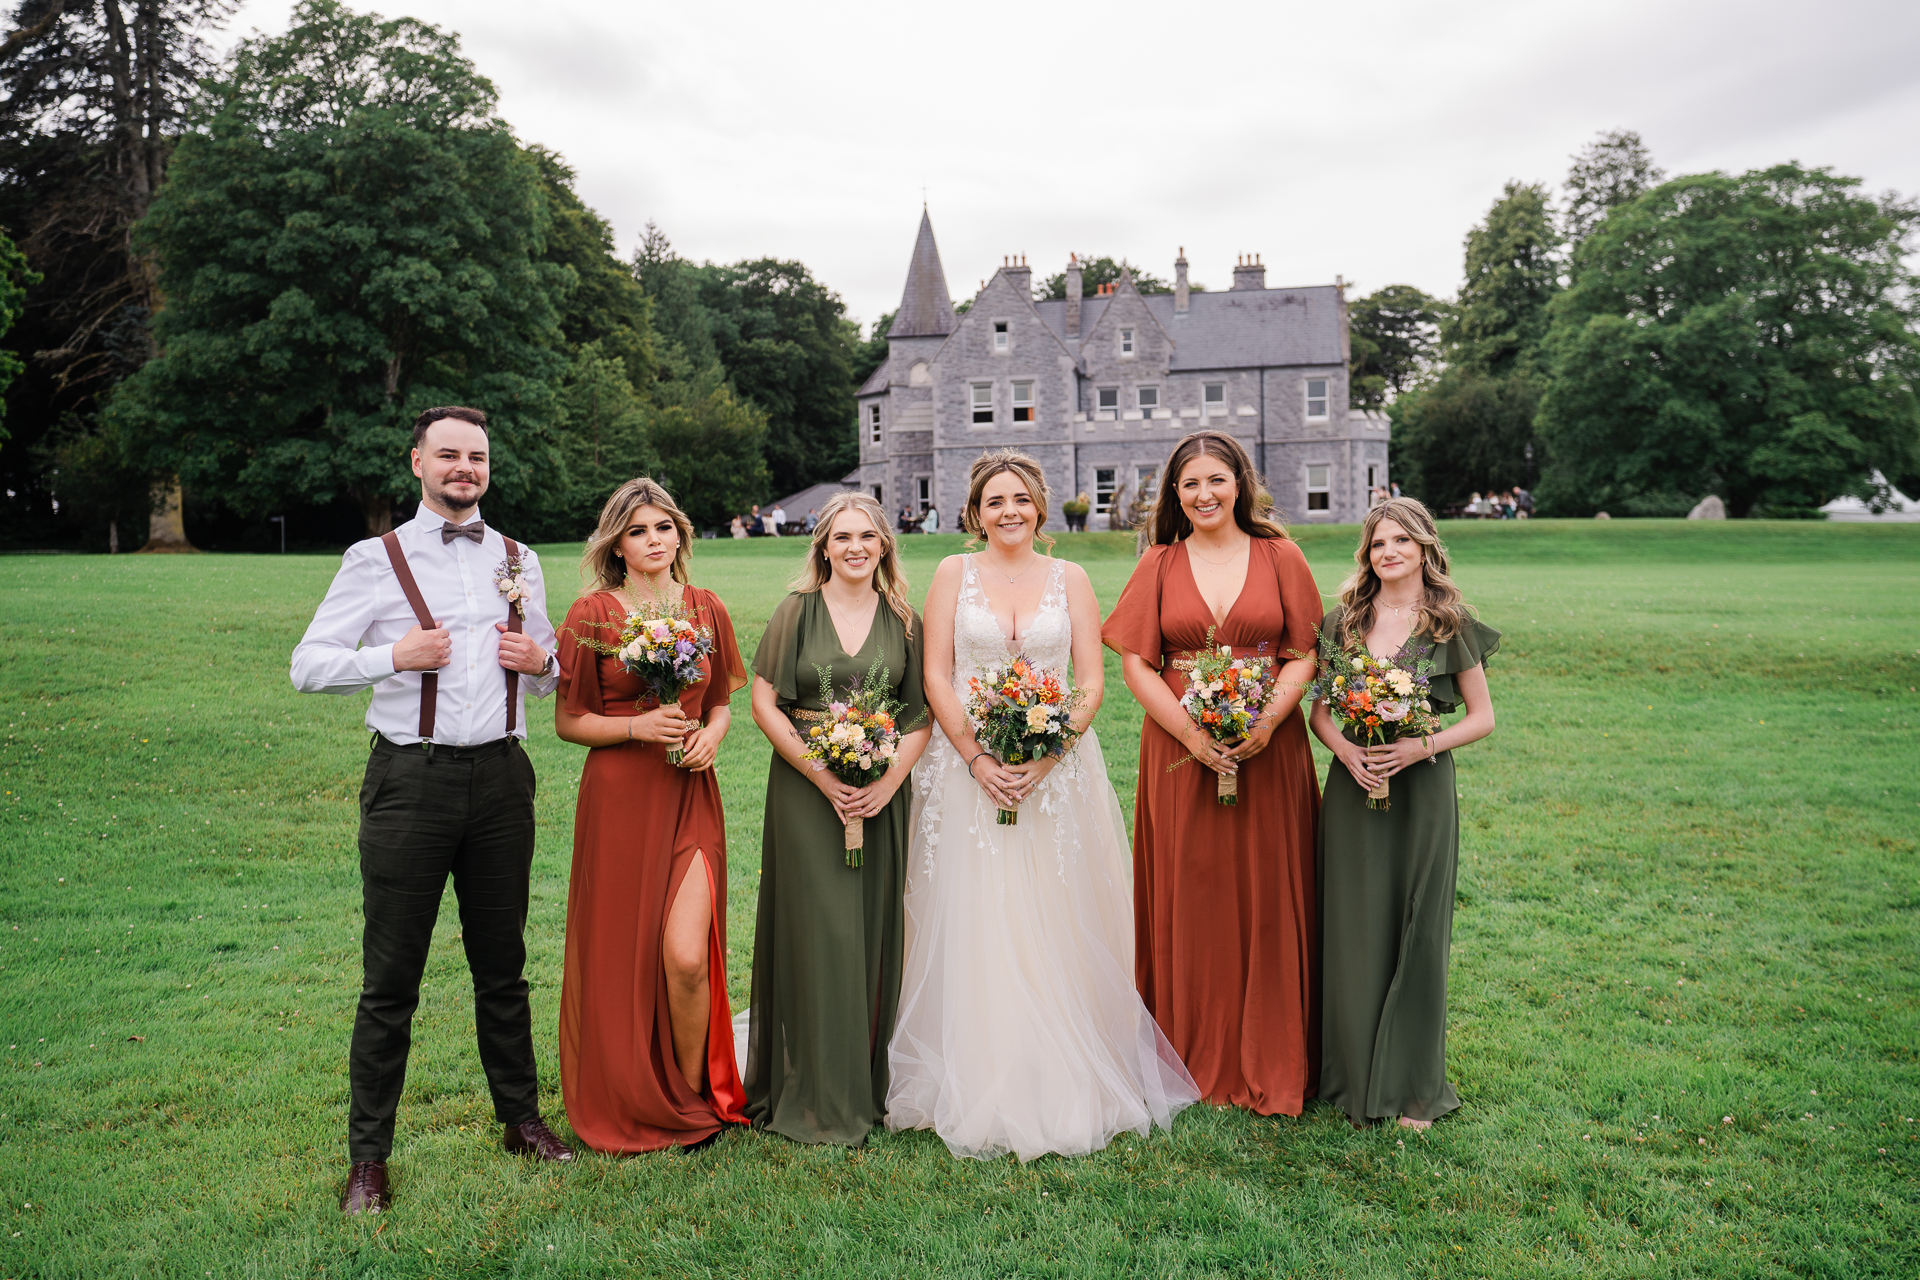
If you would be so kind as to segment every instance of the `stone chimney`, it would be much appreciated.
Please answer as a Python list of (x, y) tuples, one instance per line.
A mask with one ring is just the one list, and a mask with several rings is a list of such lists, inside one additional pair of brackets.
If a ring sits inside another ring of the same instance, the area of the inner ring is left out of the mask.
[(1031, 298), (1031, 272), (1024, 255), (1010, 255), (1003, 260), (1003, 272), (1008, 276), (1011, 283), (1027, 297)]
[(1082, 277), (1082, 266), (1078, 263), (1077, 254), (1070, 254), (1070, 259), (1065, 271), (1065, 286), (1066, 298), (1065, 327), (1066, 337), (1079, 338), (1081, 325)]
[(1188, 277), (1188, 261), (1184, 255), (1184, 247), (1180, 247), (1175, 263), (1175, 314), (1188, 313), (1190, 292)]
[(1245, 289), (1262, 290), (1266, 288), (1264, 276), (1265, 270), (1258, 254), (1254, 255), (1241, 255), (1237, 261), (1234, 271), (1232, 289), (1237, 291)]
[(1340, 355), (1343, 364), (1351, 364), (1349, 308), (1346, 296), (1346, 283), (1342, 275), (1336, 274), (1334, 281), (1336, 293), (1340, 338)]

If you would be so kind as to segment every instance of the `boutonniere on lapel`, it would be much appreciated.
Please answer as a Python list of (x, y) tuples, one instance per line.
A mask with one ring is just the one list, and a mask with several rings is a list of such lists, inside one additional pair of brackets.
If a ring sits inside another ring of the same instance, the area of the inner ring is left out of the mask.
[(496, 571), (494, 578), (498, 593), (507, 600), (522, 619), (526, 616), (526, 599), (529, 589), (525, 579), (525, 564), (520, 556), (508, 556)]

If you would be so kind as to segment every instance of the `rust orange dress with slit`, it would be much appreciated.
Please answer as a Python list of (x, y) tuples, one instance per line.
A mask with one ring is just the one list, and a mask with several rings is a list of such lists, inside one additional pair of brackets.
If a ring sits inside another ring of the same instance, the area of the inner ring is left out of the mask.
[[(598, 1152), (647, 1152), (702, 1141), (726, 1123), (744, 1123), (744, 1094), (735, 1059), (725, 968), (726, 851), (722, 802), (714, 770), (692, 772), (666, 763), (664, 744), (633, 742), (589, 749), (579, 785), (569, 890), (559, 1037), (562, 1088), (569, 1121), (582, 1142)], [(712, 906), (706, 1088), (690, 1090), (676, 1063), (661, 946), (665, 918), (697, 851), (704, 853)], [(560, 705), (567, 713), (630, 717), (658, 705), (619, 661), (580, 644), (578, 635), (612, 643), (627, 613), (620, 599), (602, 590), (576, 600), (559, 635)], [(747, 680), (727, 610), (713, 593), (688, 586), (686, 603), (715, 635), (714, 653), (703, 663), (708, 677), (682, 694), (686, 716), (703, 720)]]
[[(1240, 765), (1236, 807), (1216, 803), (1216, 775), (1192, 760), (1170, 769), (1187, 751), (1150, 716), (1145, 717), (1140, 750), (1133, 853), (1136, 927), (1135, 976), (1141, 996), (1209, 1102), (1297, 1117), (1316, 1090), (1319, 1047), (1315, 867), (1319, 791), (1302, 711), (1296, 709), (1276, 730), (1267, 750)], [(1184, 542), (1147, 548), (1103, 629), (1103, 641), (1117, 652), (1137, 654), (1158, 671), (1176, 698), (1185, 693), (1186, 677), (1173, 660), (1205, 645), (1214, 620), (1195, 581)], [(1313, 656), (1324, 607), (1302, 552), (1292, 540), (1255, 537), (1243, 588), (1211, 639), (1241, 655), (1263, 651), (1283, 665), (1295, 653)]]

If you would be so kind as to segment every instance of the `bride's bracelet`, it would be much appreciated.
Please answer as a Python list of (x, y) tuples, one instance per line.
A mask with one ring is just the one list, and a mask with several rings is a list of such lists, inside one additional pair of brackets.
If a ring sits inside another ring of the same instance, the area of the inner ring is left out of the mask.
[(972, 773), (972, 766), (980, 758), (990, 753), (983, 750), (968, 760), (968, 765), (970, 776)]

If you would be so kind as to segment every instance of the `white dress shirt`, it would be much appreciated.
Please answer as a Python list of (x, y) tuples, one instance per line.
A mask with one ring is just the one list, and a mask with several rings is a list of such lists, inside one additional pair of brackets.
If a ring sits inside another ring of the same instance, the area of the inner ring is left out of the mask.
[[(395, 530), (426, 607), (452, 637), (452, 661), (439, 669), (433, 740), (441, 745), (477, 746), (506, 736), (506, 669), (499, 664), (501, 634), (494, 624), (506, 621), (509, 607), (493, 578), (507, 556), (503, 535), (488, 527), (480, 544), (463, 537), (446, 542), (440, 533), (446, 519), (421, 504), (414, 519)], [(422, 671), (395, 671), (392, 648), (418, 621), (401, 588), (381, 539), (353, 544), (291, 660), (291, 680), (298, 691), (349, 694), (373, 688), (366, 726), (401, 745), (418, 743)], [(522, 543), (523, 577), (529, 589), (522, 626), (526, 635), (550, 655), (557, 649), (555, 631), (546, 611), (543, 579), (537, 556)], [(558, 684), (558, 664), (542, 676), (518, 675), (515, 737), (526, 737), (525, 694), (546, 698)]]

